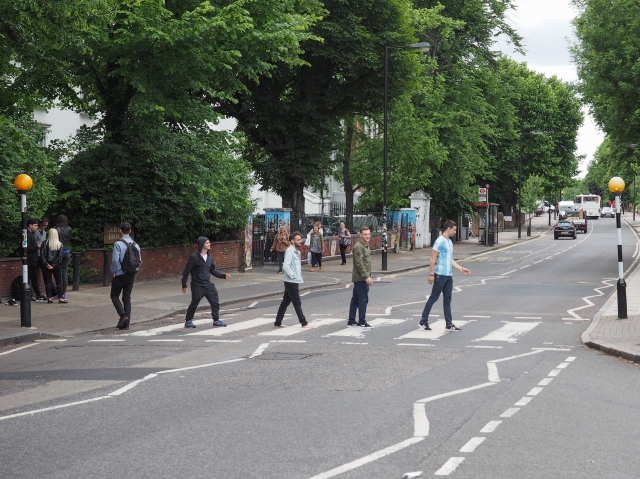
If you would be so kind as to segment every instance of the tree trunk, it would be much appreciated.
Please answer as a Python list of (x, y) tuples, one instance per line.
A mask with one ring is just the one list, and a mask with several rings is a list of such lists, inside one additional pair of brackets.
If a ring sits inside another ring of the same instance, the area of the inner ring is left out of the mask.
[(289, 192), (289, 194), (282, 194), (282, 208), (291, 208), (292, 211), (291, 214), (293, 218), (302, 219), (305, 214), (305, 210), (304, 185), (301, 183), (297, 183)]
[(353, 197), (355, 190), (354, 191), (350, 173), (350, 167), (354, 129), (352, 125), (347, 126), (345, 150), (343, 157), (343, 182), (345, 194), (345, 203), (346, 226), (349, 230), (353, 230), (353, 214), (354, 206)]

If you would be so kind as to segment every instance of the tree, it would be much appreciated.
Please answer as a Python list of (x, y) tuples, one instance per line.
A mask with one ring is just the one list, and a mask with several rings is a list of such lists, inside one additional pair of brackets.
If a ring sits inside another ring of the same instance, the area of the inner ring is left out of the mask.
[(522, 211), (529, 215), (529, 222), (528, 235), (530, 234), (531, 222), (531, 217), (536, 211), (538, 207), (538, 202), (542, 200), (543, 196), (543, 179), (536, 175), (532, 175), (527, 178), (523, 185), (522, 200)]

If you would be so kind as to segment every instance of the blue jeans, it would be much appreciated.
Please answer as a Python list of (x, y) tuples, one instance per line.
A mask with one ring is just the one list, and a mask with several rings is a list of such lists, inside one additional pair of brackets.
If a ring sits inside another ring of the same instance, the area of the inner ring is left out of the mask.
[(366, 281), (353, 282), (353, 295), (350, 304), (349, 317), (348, 322), (351, 323), (355, 322), (356, 310), (358, 310), (359, 323), (363, 325), (366, 321), (366, 310), (368, 302), (368, 297), (369, 285), (367, 285)]
[(444, 302), (443, 306), (446, 325), (448, 326), (452, 324), (451, 302), (453, 286), (453, 276), (434, 275), (434, 282), (431, 294), (426, 304), (422, 314), (421, 323), (428, 323), (429, 314), (433, 305), (438, 299), (441, 293), (444, 295)]

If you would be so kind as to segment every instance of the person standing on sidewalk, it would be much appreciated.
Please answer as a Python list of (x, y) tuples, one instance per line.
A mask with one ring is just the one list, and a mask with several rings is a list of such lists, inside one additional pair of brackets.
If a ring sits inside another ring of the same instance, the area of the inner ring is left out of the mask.
[(48, 218), (44, 218), (38, 222), (38, 228), (35, 232), (36, 239), (38, 247), (38, 255), (37, 262), (38, 266), (42, 272), (43, 281), (45, 282), (45, 288), (46, 286), (46, 276), (45, 267), (43, 264), (41, 250), (42, 252), (42, 245), (47, 238), (47, 234), (46, 229), (48, 226)]
[[(349, 315), (347, 327), (358, 327), (370, 329), (374, 328), (366, 322), (366, 310), (368, 302), (368, 296), (369, 288), (372, 284), (371, 271), (371, 256), (369, 244), (371, 236), (370, 227), (364, 226), (360, 228), (360, 239), (354, 246), (352, 251), (353, 259), (352, 281), (353, 283), (353, 293), (350, 305)], [(358, 312), (358, 322), (356, 322), (356, 309)]]
[(342, 260), (341, 265), (346, 265), (346, 252), (347, 248), (351, 245), (351, 233), (346, 227), (344, 222), (340, 222), (339, 227), (340, 228), (338, 233), (341, 258)]
[(281, 273), (283, 270), (283, 263), (285, 254), (290, 244), (289, 234), (287, 232), (286, 228), (282, 226), (279, 231), (279, 233), (275, 236), (273, 244), (270, 250), (272, 252), (275, 250), (279, 267), (277, 273)]
[(227, 325), (219, 319), (219, 298), (217, 290), (214, 285), (210, 280), (211, 274), (217, 278), (229, 280), (231, 276), (216, 270), (215, 264), (210, 254), (211, 242), (207, 237), (202, 236), (197, 239), (197, 251), (192, 254), (189, 258), (183, 273), (182, 282), (182, 292), (187, 293), (187, 280), (190, 273), (191, 275), (191, 284), (192, 300), (187, 311), (185, 321), (185, 328), (197, 328), (193, 323), (193, 319), (196, 310), (202, 298), (206, 297), (211, 306), (211, 310), (213, 322), (213, 327), (226, 327)]
[[(53, 303), (53, 284), (52, 277), (55, 278), (56, 288), (59, 291), (62, 287), (61, 271), (62, 261), (62, 244), (59, 240), (57, 230), (53, 229), (49, 233), (49, 238), (43, 242), (41, 249), (41, 256), (43, 272), (48, 303)], [(66, 304), (68, 300), (59, 297), (59, 304)]]
[(319, 266), (319, 271), (322, 272), (322, 257), (323, 245), (324, 245), (322, 233), (320, 233), (318, 225), (314, 225), (313, 230), (310, 234), (309, 238), (309, 242), (310, 250), (312, 257), (312, 265), (311, 272), (315, 272), (316, 265)]
[(38, 220), (34, 219), (29, 219), (27, 223), (27, 254), (28, 278), (31, 284), (31, 289), (36, 298), (21, 298), (22, 301), (26, 301), (30, 300), (34, 301), (43, 302), (48, 301), (41, 293), (38, 282), (39, 278), (38, 272), (42, 269), (38, 266), (39, 248), (36, 232), (38, 229)]
[[(117, 328), (121, 330), (129, 329), (129, 325), (131, 316), (131, 294), (135, 278), (135, 274), (126, 273), (123, 269), (123, 262), (128, 249), (128, 244), (133, 244), (136, 249), (140, 252), (140, 248), (130, 236), (131, 228), (131, 223), (124, 222), (120, 225), (121, 237), (114, 245), (111, 270), (115, 274), (112, 283), (110, 296), (113, 304), (120, 318), (117, 324)], [(119, 300), (122, 293), (122, 302)]]
[(62, 264), (61, 268), (62, 284), (62, 288), (58, 290), (59, 299), (63, 299), (66, 300), (66, 292), (68, 285), (68, 266), (70, 262), (70, 244), (72, 233), (72, 228), (68, 226), (68, 218), (64, 215), (59, 215), (56, 220), (56, 229), (58, 232), (59, 239), (63, 246), (62, 253)]
[(442, 293), (444, 297), (444, 302), (443, 306), (446, 325), (445, 331), (461, 331), (461, 329), (455, 326), (452, 321), (451, 304), (453, 285), (453, 268), (457, 269), (467, 276), (470, 274), (470, 270), (459, 265), (453, 258), (453, 243), (450, 238), (455, 236), (457, 229), (456, 223), (450, 219), (444, 223), (442, 235), (437, 238), (432, 247), (432, 251), (430, 257), (430, 273), (428, 279), (428, 283), (433, 285), (431, 294), (426, 304), (419, 324), (422, 329), (427, 330), (431, 330), (428, 321), (429, 315), (432, 307)]
[(284, 328), (282, 321), (289, 304), (293, 303), (299, 321), (302, 328), (311, 328), (306, 319), (302, 310), (299, 289), (299, 284), (303, 283), (301, 262), (299, 249), (302, 244), (302, 238), (300, 232), (295, 232), (290, 235), (290, 244), (285, 253), (283, 265), (284, 275), (284, 295), (276, 316), (274, 327), (279, 328)]

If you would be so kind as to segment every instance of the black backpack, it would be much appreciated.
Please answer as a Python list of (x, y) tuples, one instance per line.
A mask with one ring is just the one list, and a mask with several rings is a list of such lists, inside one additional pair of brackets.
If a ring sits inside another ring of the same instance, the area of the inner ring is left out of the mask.
[(22, 276), (18, 276), (12, 281), (11, 286), (12, 296), (16, 301), (20, 301), (21, 299), (21, 295), (23, 284), (23, 280)]
[(125, 274), (133, 275), (138, 273), (141, 265), (141, 256), (140, 252), (137, 247), (136, 243), (133, 241), (130, 243), (123, 240), (118, 240), (123, 242), (126, 246), (124, 257), (121, 263), (121, 268)]

